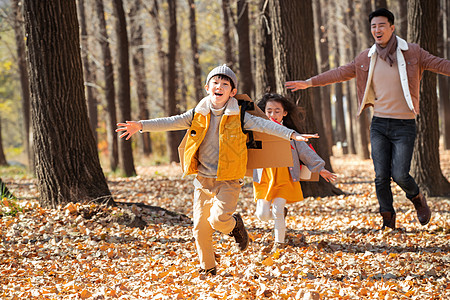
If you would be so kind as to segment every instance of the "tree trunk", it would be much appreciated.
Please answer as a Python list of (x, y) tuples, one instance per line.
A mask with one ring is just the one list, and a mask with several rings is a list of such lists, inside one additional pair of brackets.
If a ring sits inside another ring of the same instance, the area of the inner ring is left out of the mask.
[[(349, 83), (345, 82), (335, 84), (335, 96), (336, 132), (336, 141), (342, 150), (343, 154), (348, 154), (349, 152), (348, 148), (346, 126), (344, 108), (344, 88)], [(344, 25), (339, 21), (339, 18), (342, 18), (341, 13), (340, 2), (335, 2), (333, 7), (335, 12), (336, 12), (333, 16), (333, 20), (335, 25), (333, 34), (334, 36), (334, 46), (332, 46), (334, 50), (334, 60), (335, 66), (339, 66), (347, 63), (346, 59), (341, 58), (342, 56), (345, 57), (345, 36), (343, 30)]]
[(54, 208), (69, 202), (77, 202), (92, 201), (113, 203), (113, 201), (100, 165), (94, 136), (89, 123), (83, 85), (83, 74), (80, 53), (80, 44), (75, 1), (59, 0), (43, 1), (25, 0), (24, 5), (32, 100), (31, 107), (34, 136), (34, 144), (36, 156), (36, 174), (41, 206)]
[[(349, 103), (351, 113), (349, 118), (354, 121), (354, 128), (353, 132), (354, 136), (354, 143), (356, 148), (356, 152), (361, 159), (370, 159), (369, 144), (368, 134), (367, 134), (369, 126), (367, 120), (365, 112), (358, 118), (356, 118), (357, 114), (358, 107), (357, 103), (356, 86), (356, 80), (354, 79), (349, 82), (350, 88), (349, 94), (351, 95)], [(356, 10), (356, 4), (354, 5), (353, 1), (348, 1), (349, 9), (349, 15), (348, 19), (350, 19), (353, 21), (349, 24), (349, 28), (351, 28), (352, 34), (351, 45), (349, 48), (349, 57), (350, 59), (356, 56), (360, 51), (357, 50), (358, 46), (358, 35), (359, 37), (357, 18), (358, 14)], [(365, 23), (364, 26), (368, 27), (368, 23)]]
[(109, 43), (109, 39), (106, 27), (106, 22), (105, 18), (103, 0), (96, 0), (96, 10), (99, 26), (98, 30), (100, 35), (99, 41), (103, 58), (104, 79), (106, 106), (106, 128), (110, 167), (113, 172), (117, 169), (119, 160), (118, 147), (118, 138), (116, 132), (115, 132), (117, 120), (116, 112), (115, 95), (114, 75), (114, 71)]
[[(148, 96), (146, 77), (146, 68), (144, 51), (143, 32), (143, 27), (138, 16), (141, 9), (141, 0), (134, 0), (131, 5), (129, 11), (130, 27), (131, 35), (130, 40), (132, 52), (132, 61), (135, 77), (139, 111), (139, 120), (145, 120), (149, 119), (149, 111), (147, 106)], [(152, 147), (149, 133), (140, 134), (140, 147), (142, 154), (147, 155), (151, 154), (152, 150)]]
[(23, 25), (22, 3), (18, 0), (14, 0), (11, 2), (14, 19), (14, 29), (16, 45), (17, 61), (21, 86), (22, 104), (23, 125), (24, 129), (23, 134), (24, 134), (23, 139), (24, 147), (27, 157), (28, 167), (34, 174), (34, 156), (31, 143), (32, 138), (30, 130), (31, 126), (30, 117), (30, 95), (29, 80), (26, 62), (25, 35)]
[[(177, 85), (176, 87), (177, 79), (176, 67), (177, 47), (177, 31), (176, 8), (176, 0), (168, 0), (169, 25), (168, 50), (167, 80), (168, 94), (166, 112), (169, 117), (180, 112), (177, 109), (177, 101), (176, 97)], [(168, 154), (170, 162), (179, 162), (178, 150), (178, 146), (180, 142), (179, 133), (175, 132), (168, 132), (167, 134)]]
[(159, 16), (159, 8), (158, 1), (154, 0), (152, 8), (148, 10), (151, 17), (154, 28), (154, 32), (156, 37), (156, 44), (158, 55), (158, 61), (160, 72), (161, 83), (163, 96), (163, 103), (162, 108), (166, 111), (166, 107), (168, 90), (167, 67), (166, 69), (167, 61), (166, 54), (163, 49), (163, 43), (161, 27)]
[[(415, 179), (420, 188), (429, 196), (441, 196), (450, 194), (450, 184), (443, 175), (440, 167), (439, 148), (439, 131), (437, 105), (436, 82), (436, 74), (429, 72), (425, 72), (422, 79), (422, 83), (420, 91), (420, 114), (417, 118), (417, 136), (412, 164), (412, 172)], [(419, 44), (426, 50), (432, 54), (436, 55), (437, 42), (438, 18), (439, 0), (410, 0), (410, 5), (408, 9), (408, 33), (409, 41)]]
[(264, 93), (275, 91), (275, 79), (273, 71), (274, 70), (273, 49), (271, 31), (270, 17), (267, 0), (260, 0), (259, 5), (259, 11), (258, 24), (256, 32), (256, 46), (255, 50), (256, 54), (256, 63), (255, 86), (255, 97), (260, 98)]
[(190, 11), (189, 17), (190, 21), (190, 34), (192, 54), (194, 74), (193, 82), (195, 89), (195, 98), (197, 102), (201, 100), (204, 94), (203, 91), (203, 86), (201, 80), (201, 70), (199, 60), (199, 55), (197, 38), (196, 15), (196, 6), (193, 0), (188, 0)]
[(230, 28), (231, 30), (230, 23), (230, 18), (229, 14), (230, 8), (230, 1), (228, 0), (222, 0), (223, 25), (224, 29), (223, 28), (223, 33), (225, 52), (225, 60), (227, 65), (233, 70), (234, 68), (234, 61), (235, 63), (233, 52), (233, 44), (232, 42)]
[(94, 134), (95, 140), (98, 141), (97, 129), (98, 125), (98, 121), (97, 100), (95, 94), (94, 87), (89, 83), (93, 82), (90, 68), (89, 55), (89, 51), (88, 36), (86, 20), (85, 1), (83, 0), (78, 0), (78, 12), (80, 24), (81, 44), (81, 54), (83, 66), (85, 87), (86, 92), (88, 113), (91, 128)]
[[(439, 92), (441, 124), (443, 139), (444, 143), (444, 149), (449, 150), (450, 148), (450, 104), (449, 100), (450, 88), (450, 78), (446, 76), (442, 75), (438, 75), (439, 88)], [(450, 23), (448, 19), (449, 12), (450, 0), (441, 0), (441, 4), (440, 25), (439, 23), (440, 30), (440, 34), (438, 34), (439, 42), (438, 52), (439, 56), (449, 59), (450, 57), (450, 41), (449, 37), (450, 27)]]
[[(129, 56), (129, 46), (127, 32), (127, 27), (122, 0), (114, 0), (113, 3), (114, 12), (116, 17), (116, 23), (115, 28), (117, 39), (117, 54), (118, 60), (117, 64), (118, 68), (118, 102), (119, 110), (118, 115), (120, 120), (123, 122), (131, 119), (130, 81)], [(136, 175), (133, 158), (131, 140), (120, 139), (119, 144), (119, 152), (121, 169), (124, 173), (124, 175), (128, 177)]]
[[(329, 61), (328, 38), (328, 13), (327, 9), (328, 5), (328, 0), (323, 0), (318, 2), (312, 0), (315, 24), (315, 32), (316, 52), (319, 52), (318, 73), (322, 73), (330, 69)], [(332, 122), (331, 109), (331, 88), (328, 84), (328, 86), (319, 87), (321, 96), (320, 96), (322, 108), (321, 117), (324, 129), (324, 134), (323, 138), (327, 139), (328, 149), (328, 154), (332, 156), (333, 136)]]
[(401, 0), (397, 0), (397, 1), (399, 8), (399, 14), (400, 15), (396, 16), (397, 21), (396, 24), (398, 24), (396, 27), (397, 34), (402, 38), (405, 39), (407, 38), (407, 31), (408, 21), (407, 14), (408, 16), (407, 2), (409, 1)]
[[(313, 14), (310, 0), (304, 1), (287, 0), (283, 1), (270, 1), (270, 11), (273, 34), (274, 56), (277, 93), (285, 94), (284, 83), (289, 80), (308, 78), (317, 73), (317, 66), (315, 56), (314, 43), (306, 43), (303, 41), (313, 41), (314, 37), (313, 29)], [(305, 196), (323, 196), (336, 194), (342, 192), (331, 184), (321, 179), (318, 184), (302, 182), (303, 192)], [(314, 105), (320, 105), (320, 100), (313, 97), (314, 89), (308, 89), (293, 93), (293, 97), (299, 105), (305, 109), (307, 116), (314, 116), (312, 103), (315, 99)], [(326, 162), (326, 168), (331, 170), (331, 167), (325, 138), (318, 141), (311, 141), (317, 152)], [(304, 132), (318, 132), (313, 118), (307, 117), (305, 121), (305, 125)], [(305, 16), (300, 19), (299, 16)]]
[(8, 165), (4, 152), (3, 145), (1, 123), (1, 115), (0, 117), (0, 166), (6, 166)]
[(252, 61), (250, 51), (250, 43), (248, 7), (248, 2), (245, 0), (237, 0), (237, 15), (238, 19), (237, 24), (237, 29), (239, 40), (239, 64), (240, 78), (239, 89), (240, 93), (246, 94), (252, 97), (253, 91), (253, 86), (252, 67), (251, 65)]
[(375, 10), (379, 8), (387, 8), (388, 10), (387, 1), (388, 0), (375, 0), (374, 3), (374, 10)]

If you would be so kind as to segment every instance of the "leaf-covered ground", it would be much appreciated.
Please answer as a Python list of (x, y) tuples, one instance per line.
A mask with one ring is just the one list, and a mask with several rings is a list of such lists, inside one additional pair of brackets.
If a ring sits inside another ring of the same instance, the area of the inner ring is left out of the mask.
[[(242, 253), (237, 250), (232, 238), (219, 234), (214, 235), (216, 253), (219, 261), (217, 276), (205, 276), (198, 273), (199, 266), (192, 236), (192, 178), (181, 179), (178, 165), (138, 168), (139, 177), (133, 178), (109, 178), (109, 185), (116, 201), (130, 203), (113, 208), (89, 204), (72, 204), (56, 209), (45, 209), (38, 206), (36, 189), (33, 180), (13, 176), (3, 179), (25, 210), (14, 216), (8, 215), (9, 203), (3, 199), (0, 207), (4, 215), (0, 218), (0, 298), (7, 299), (450, 299), (450, 198), (430, 198), (429, 203), (433, 213), (431, 223), (423, 227), (416, 221), (414, 208), (397, 186), (393, 185), (399, 230), (380, 231), (381, 224), (373, 181), (374, 174), (371, 160), (362, 161), (353, 156), (332, 157), (333, 168), (339, 175), (336, 183), (347, 195), (323, 198), (310, 198), (290, 206), (287, 220), (289, 245), (281, 251), (271, 252), (273, 224), (259, 221), (254, 215), (251, 182), (247, 182), (242, 190), (238, 210), (242, 215), (253, 240), (248, 250)], [(445, 177), (450, 179), (450, 150), (441, 155), (442, 167)], [(163, 208), (159, 209), (131, 203), (142, 203)], [(143, 220), (147, 226), (139, 228), (128, 225), (143, 225)]]

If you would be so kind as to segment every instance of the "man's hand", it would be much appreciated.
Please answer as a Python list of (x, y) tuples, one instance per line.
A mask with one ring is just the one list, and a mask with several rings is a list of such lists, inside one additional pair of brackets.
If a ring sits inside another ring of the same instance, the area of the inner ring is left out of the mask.
[(308, 141), (308, 139), (313, 138), (319, 138), (319, 136), (316, 132), (316, 134), (299, 134), (295, 132), (293, 134), (292, 132), (291, 138), (292, 140), (303, 141)]
[(120, 127), (115, 130), (117, 132), (125, 131), (118, 137), (122, 138), (126, 138), (126, 140), (130, 139), (130, 137), (140, 130), (142, 130), (142, 123), (134, 121), (126, 121), (126, 123), (118, 123), (117, 126)]
[(309, 79), (305, 81), (289, 81), (285, 83), (285, 87), (292, 90), (292, 92), (302, 89), (304, 89), (308, 88), (312, 86), (311, 80)]

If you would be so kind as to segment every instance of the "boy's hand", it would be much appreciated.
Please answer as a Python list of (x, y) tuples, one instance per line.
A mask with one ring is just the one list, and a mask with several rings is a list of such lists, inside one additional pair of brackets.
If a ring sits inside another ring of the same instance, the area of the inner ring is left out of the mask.
[(142, 130), (142, 125), (140, 122), (132, 121), (126, 121), (126, 123), (119, 123), (116, 125), (120, 128), (118, 128), (114, 131), (119, 132), (124, 131), (124, 133), (119, 136), (121, 138), (125, 138), (125, 136), (127, 141), (132, 135), (133, 135), (140, 130)]
[(319, 138), (319, 136), (316, 132), (316, 134), (299, 134), (295, 132), (293, 134), (292, 132), (291, 138), (292, 140), (301, 141), (308, 141), (308, 139), (313, 138)]
[(328, 182), (333, 181), (337, 178), (337, 175), (325, 169), (322, 169), (319, 174), (323, 178)]
[(285, 83), (285, 87), (292, 90), (292, 92), (302, 89), (304, 89), (308, 88), (312, 86), (311, 80), (309, 79), (305, 81), (289, 81)]

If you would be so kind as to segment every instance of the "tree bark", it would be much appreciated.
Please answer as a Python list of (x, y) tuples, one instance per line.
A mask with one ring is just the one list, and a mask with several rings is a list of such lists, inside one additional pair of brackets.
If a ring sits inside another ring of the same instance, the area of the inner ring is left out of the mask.
[[(148, 93), (146, 79), (146, 69), (144, 49), (143, 31), (143, 27), (139, 18), (139, 13), (141, 9), (141, 0), (134, 0), (131, 5), (129, 10), (130, 30), (130, 41), (132, 52), (132, 62), (135, 76), (137, 97), (138, 98), (139, 118), (141, 120), (145, 120), (149, 119), (149, 111), (147, 105), (148, 97)], [(149, 156), (152, 151), (151, 139), (149, 133), (144, 133), (140, 135), (140, 147), (142, 154)]]
[(109, 43), (109, 39), (106, 27), (106, 22), (104, 14), (104, 9), (103, 0), (96, 0), (96, 11), (99, 24), (99, 41), (101, 48), (103, 62), (104, 78), (104, 85), (106, 105), (106, 128), (110, 167), (112, 171), (116, 171), (119, 163), (118, 144), (118, 138), (116, 132), (115, 132), (117, 120), (116, 112), (115, 95), (114, 70)]
[[(441, 124), (443, 140), (444, 149), (449, 150), (450, 148), (450, 104), (449, 100), (450, 88), (450, 78), (446, 76), (442, 75), (438, 75), (440, 108)], [(450, 23), (448, 19), (449, 13), (450, 0), (440, 0), (441, 4), (440, 25), (439, 23), (440, 30), (440, 34), (438, 34), (439, 42), (438, 52), (439, 56), (449, 59), (450, 57), (450, 40), (449, 36), (450, 28)]]
[(203, 91), (203, 86), (201, 80), (201, 70), (199, 60), (199, 55), (197, 38), (196, 15), (196, 6), (194, 0), (188, 0), (189, 5), (190, 9), (189, 11), (190, 29), (190, 34), (192, 54), (194, 81), (193, 83), (195, 88), (195, 98), (197, 102), (201, 100), (204, 94)]
[[(344, 108), (344, 91), (346, 86), (349, 82), (344, 82), (335, 84), (335, 99), (336, 137), (336, 141), (342, 150), (343, 154), (348, 154), (349, 152), (347, 138), (346, 124)], [(343, 33), (344, 30), (343, 25), (338, 19), (343, 17), (341, 15), (342, 10), (340, 7), (340, 2), (335, 2), (333, 7), (335, 12), (334, 16), (332, 17), (335, 25), (333, 34), (334, 36), (334, 45), (332, 45), (334, 52), (334, 60), (335, 66), (339, 66), (347, 63), (345, 56), (345, 47), (343, 46), (345, 43), (345, 36)]]
[[(113, 6), (116, 19), (115, 30), (117, 38), (117, 54), (118, 60), (117, 64), (118, 76), (118, 97), (117, 97), (119, 109), (118, 115), (120, 120), (123, 122), (127, 120), (131, 120), (130, 80), (129, 55), (129, 45), (127, 33), (127, 27), (122, 0), (113, 0)], [(131, 141), (130, 140), (120, 139), (119, 144), (119, 153), (120, 159), (119, 161), (124, 175), (128, 177), (136, 175), (134, 165)]]
[(5, 155), (3, 147), (2, 133), (1, 120), (1, 115), (0, 118), (0, 166), (7, 166), (8, 164)]
[[(417, 136), (412, 164), (412, 172), (415, 179), (421, 190), (430, 196), (441, 196), (450, 194), (450, 184), (447, 179), (443, 176), (440, 166), (439, 149), (439, 131), (437, 105), (436, 82), (436, 74), (429, 72), (424, 72), (420, 92), (420, 114), (417, 118)], [(408, 10), (408, 33), (409, 41), (416, 43), (432, 54), (436, 55), (437, 42), (438, 18), (439, 0), (410, 0)]]
[(378, 9), (379, 8), (387, 8), (388, 10), (387, 0), (375, 0), (374, 3), (374, 10)]
[(83, 78), (76, 6), (75, 1), (60, 0), (44, 1), (24, 0), (24, 6), (32, 100), (31, 107), (34, 136), (34, 144), (36, 156), (36, 174), (41, 206), (54, 208), (69, 202), (80, 202), (89, 201), (114, 203), (100, 165), (94, 135), (89, 124), (83, 86)]
[[(328, 13), (327, 9), (328, 5), (328, 0), (323, 0), (321, 1), (312, 1), (315, 24), (315, 32), (316, 52), (319, 52), (318, 68), (318, 72), (321, 73), (330, 69), (329, 61), (328, 38)], [(324, 129), (324, 134), (323, 138), (327, 138), (328, 152), (330, 156), (333, 154), (332, 149), (333, 143), (334, 145), (331, 110), (331, 88), (328, 84), (328, 86), (319, 87), (321, 96), (320, 96), (322, 107), (321, 117)]]
[(400, 37), (404, 39), (407, 38), (408, 17), (407, 19), (408, 12), (407, 5), (408, 1), (402, 0), (397, 0), (397, 1), (399, 8), (399, 15), (395, 17), (397, 19), (396, 23), (398, 24), (396, 28), (397, 33)]
[[(88, 35), (86, 19), (85, 2), (84, 0), (78, 0), (78, 12), (80, 25), (81, 45), (81, 54), (83, 66), (84, 75), (84, 79), (85, 83), (89, 83), (93, 82), (92, 77), (92, 73), (90, 69), (89, 54), (89, 50)], [(86, 92), (88, 113), (90, 125), (94, 134), (95, 140), (98, 141), (97, 129), (98, 125), (98, 121), (97, 100), (95, 94), (94, 87), (90, 84), (85, 84), (85, 88)]]
[[(270, 1), (270, 12), (273, 31), (274, 58), (277, 93), (285, 94), (284, 83), (289, 80), (308, 78), (317, 73), (317, 66), (315, 55), (314, 43), (306, 43), (303, 41), (313, 41), (314, 37), (314, 32), (309, 29), (313, 28), (313, 16), (311, 0), (304, 1), (287, 0), (283, 1)], [(321, 179), (318, 183), (312, 183), (302, 182), (302, 189), (305, 196), (324, 196), (343, 193), (331, 184)], [(298, 105), (305, 109), (307, 116), (315, 116), (312, 104), (314, 100), (314, 106), (320, 106), (320, 100), (314, 97), (315, 90), (317, 95), (318, 89), (308, 89), (293, 93), (293, 97)], [(325, 160), (327, 169), (332, 170), (329, 157), (325, 138), (318, 141), (311, 141), (318, 154)], [(313, 118), (307, 117), (305, 121), (304, 132), (317, 132), (317, 128)], [(305, 16), (300, 19), (299, 16)]]
[(228, 0), (222, 0), (222, 4), (223, 24), (223, 33), (225, 52), (225, 60), (227, 65), (233, 70), (234, 70), (234, 65), (235, 61), (233, 53), (233, 45), (231, 37), (231, 33), (229, 10), (230, 12), (230, 1)]
[[(172, 116), (178, 113), (176, 96), (177, 86), (176, 87), (177, 79), (176, 67), (177, 47), (177, 33), (176, 6), (176, 0), (168, 0), (169, 26), (168, 49), (167, 79), (168, 95), (166, 113), (168, 116)], [(169, 162), (179, 162), (178, 150), (178, 146), (181, 140), (178, 132), (167, 132), (167, 139)]]
[(240, 93), (246, 94), (252, 97), (253, 95), (253, 86), (252, 65), (252, 61), (250, 51), (250, 41), (248, 7), (249, 3), (245, 0), (238, 0), (237, 3), (237, 29), (239, 40), (239, 70), (240, 78), (239, 89)]
[(28, 167), (34, 174), (34, 154), (32, 151), (32, 144), (30, 112), (30, 93), (29, 80), (26, 62), (25, 36), (24, 32), (23, 23), (24, 23), (22, 11), (22, 3), (18, 0), (13, 0), (11, 3), (12, 9), (14, 16), (14, 29), (16, 45), (17, 61), (21, 86), (22, 104), (23, 125), (24, 129), (23, 132), (23, 141), (28, 163)]
[(260, 0), (258, 9), (259, 9), (258, 25), (256, 32), (256, 46), (255, 50), (256, 54), (256, 63), (255, 86), (255, 97), (258, 98), (262, 97), (265, 93), (275, 91), (275, 77), (273, 72), (274, 68), (273, 51), (271, 26), (270, 21), (270, 17), (267, 0)]

